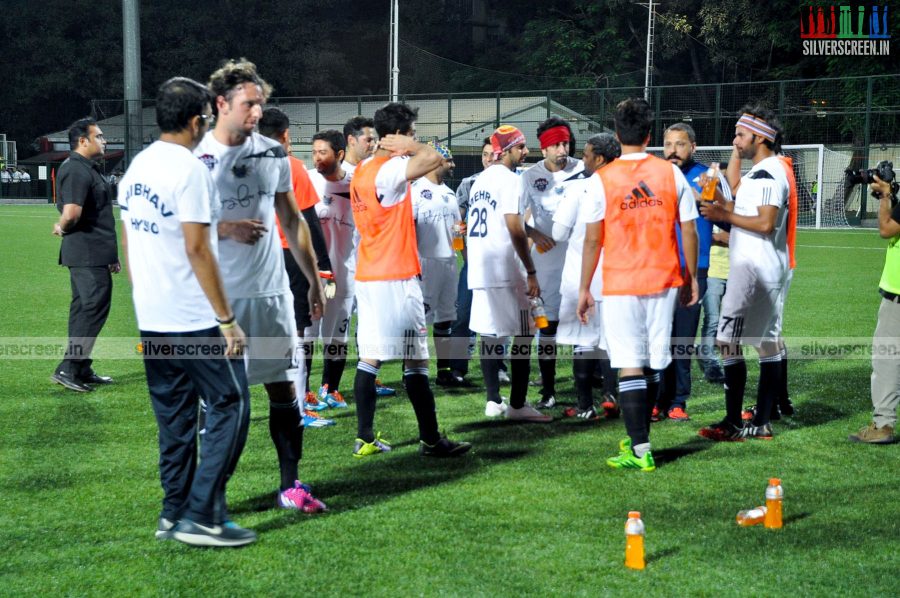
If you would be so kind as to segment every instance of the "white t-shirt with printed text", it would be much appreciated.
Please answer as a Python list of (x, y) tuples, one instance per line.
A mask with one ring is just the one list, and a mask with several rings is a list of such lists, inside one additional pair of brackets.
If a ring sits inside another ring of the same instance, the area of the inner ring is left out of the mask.
[(732, 226), (729, 244), (730, 266), (732, 273), (741, 268), (748, 268), (754, 270), (759, 280), (771, 283), (782, 283), (789, 268), (789, 259), (787, 247), (787, 222), (789, 198), (789, 185), (785, 171), (778, 157), (772, 156), (762, 160), (753, 166), (742, 178), (734, 204), (734, 213), (742, 216), (755, 217), (759, 215), (758, 207), (769, 206), (776, 207), (778, 211), (773, 231), (767, 235)]
[[(530, 209), (534, 228), (551, 237), (553, 217), (565, 196), (565, 191), (571, 180), (585, 169), (582, 161), (569, 157), (564, 168), (556, 172), (550, 172), (542, 160), (522, 173), (522, 184), (523, 204), (525, 209)], [(538, 272), (561, 271), (565, 260), (567, 242), (561, 242), (549, 251), (542, 253), (533, 248), (532, 259)]]
[(118, 184), (118, 201), (127, 238), (127, 255), (139, 330), (157, 332), (190, 332), (216, 327), (215, 314), (194, 273), (186, 253), (182, 222), (209, 224), (210, 246), (215, 257), (217, 250), (216, 222), (220, 208), (219, 195), (207, 169), (186, 147), (162, 141), (156, 141), (136, 156)]
[(261, 220), (267, 231), (254, 246), (229, 239), (222, 239), (219, 246), (220, 266), (226, 291), (230, 299), (274, 296), (289, 292), (289, 281), (285, 270), (283, 253), (276, 227), (275, 193), (292, 191), (290, 164), (282, 146), (275, 141), (253, 132), (240, 146), (228, 146), (218, 142), (210, 130), (193, 153), (207, 166), (218, 189), (222, 204), (221, 221), (249, 219)]
[(356, 262), (356, 230), (350, 202), (350, 183), (353, 175), (346, 171), (342, 181), (329, 181), (314, 168), (308, 170), (309, 177), (321, 201), (314, 206), (321, 225), (339, 296), (348, 297), (354, 294)]
[(453, 226), (459, 219), (459, 209), (455, 193), (445, 184), (435, 184), (425, 177), (412, 182), (411, 191), (413, 214), (416, 224), (416, 233), (419, 256), (425, 258), (455, 258), (455, 253), (452, 246)]
[(511, 282), (525, 279), (524, 267), (514, 249), (505, 218), (506, 214), (522, 214), (524, 210), (521, 191), (521, 177), (501, 164), (494, 164), (481, 173), (474, 182), (470, 191), (467, 225), (468, 283), (469, 289), (478, 289), (510, 286)]

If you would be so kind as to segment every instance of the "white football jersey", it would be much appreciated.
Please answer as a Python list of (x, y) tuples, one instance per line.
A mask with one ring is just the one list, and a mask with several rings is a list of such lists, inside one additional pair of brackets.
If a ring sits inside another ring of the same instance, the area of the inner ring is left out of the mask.
[[(553, 217), (565, 195), (565, 190), (571, 180), (585, 169), (582, 161), (569, 157), (564, 168), (556, 172), (551, 172), (546, 168), (544, 159), (522, 173), (522, 191), (524, 208), (530, 209), (534, 228), (550, 237), (552, 230)], [(534, 246), (532, 250), (532, 257), (537, 273), (562, 270), (564, 263), (567, 243), (563, 242), (545, 253), (539, 253)]]
[(426, 258), (454, 258), (455, 253), (452, 247), (452, 227), (460, 218), (456, 194), (445, 184), (435, 184), (425, 177), (413, 181), (411, 188), (411, 195), (414, 218), (416, 222), (416, 233), (419, 256)]
[(274, 203), (275, 193), (292, 191), (290, 167), (286, 152), (279, 143), (254, 132), (240, 146), (225, 146), (214, 138), (213, 131), (209, 131), (193, 153), (207, 166), (218, 189), (222, 204), (221, 221), (229, 221), (247, 219), (260, 219), (268, 231), (254, 246), (229, 239), (222, 239), (219, 244), (220, 266), (225, 287), (229, 299), (273, 296), (289, 292), (289, 283), (284, 264), (283, 253), (276, 227)]
[(774, 230), (770, 234), (766, 235), (746, 230), (737, 226), (732, 227), (729, 246), (730, 266), (733, 272), (739, 268), (753, 269), (758, 280), (765, 282), (778, 283), (783, 281), (789, 268), (789, 260), (787, 248), (787, 221), (789, 202), (789, 185), (784, 168), (776, 155), (757, 162), (742, 178), (734, 204), (734, 213), (745, 216), (754, 217), (758, 215), (760, 206), (772, 206), (778, 208)]
[[(560, 286), (560, 294), (564, 296), (577, 297), (580, 284), (582, 265), (583, 247), (585, 235), (585, 222), (580, 215), (583, 209), (582, 203), (597, 201), (591, 194), (592, 186), (588, 184), (589, 177), (584, 177), (583, 171), (566, 186), (565, 197), (554, 214), (553, 221), (571, 229), (571, 233), (568, 239)], [(590, 286), (591, 293), (594, 298), (600, 299), (602, 294), (602, 278), (601, 274), (602, 254)]]
[(521, 177), (501, 164), (494, 164), (480, 174), (473, 184), (470, 193), (467, 223), (468, 285), (470, 289), (477, 289), (510, 286), (511, 282), (525, 278), (524, 268), (512, 244), (505, 218), (505, 214), (522, 214), (524, 210), (521, 201)]
[(158, 332), (190, 332), (216, 327), (215, 314), (194, 273), (185, 251), (182, 222), (209, 224), (210, 246), (215, 257), (217, 250), (216, 222), (220, 208), (217, 190), (206, 168), (187, 148), (173, 143), (157, 141), (136, 156), (118, 185), (118, 201), (127, 238), (127, 254), (139, 330)]
[(347, 171), (342, 181), (329, 181), (314, 168), (307, 171), (315, 189), (321, 200), (315, 207), (323, 232), (329, 257), (333, 270), (338, 295), (343, 297), (352, 296), (354, 292), (356, 261), (356, 231), (350, 201), (350, 183), (353, 176)]

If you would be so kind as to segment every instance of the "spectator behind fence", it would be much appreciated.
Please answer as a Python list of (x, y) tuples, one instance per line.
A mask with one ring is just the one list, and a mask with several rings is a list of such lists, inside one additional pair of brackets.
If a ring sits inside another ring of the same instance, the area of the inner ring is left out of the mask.
[(24, 168), (20, 168), (21, 178), (21, 186), (22, 190), (21, 192), (23, 197), (31, 197), (31, 177), (29, 172)]
[(2, 185), (2, 195), (5, 197), (9, 196), (10, 190), (9, 188), (12, 180), (11, 174), (8, 169), (2, 168), (0, 171), (0, 185)]

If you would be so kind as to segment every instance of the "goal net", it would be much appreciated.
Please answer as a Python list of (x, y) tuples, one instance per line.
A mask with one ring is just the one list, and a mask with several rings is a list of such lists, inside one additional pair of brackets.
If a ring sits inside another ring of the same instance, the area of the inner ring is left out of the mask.
[[(844, 174), (852, 156), (848, 153), (832, 151), (819, 144), (782, 146), (783, 152), (792, 159), (794, 168), (798, 194), (798, 226), (812, 228), (845, 228), (850, 226), (847, 219), (848, 206), (844, 196)], [(733, 146), (708, 146), (696, 148), (693, 159), (706, 165), (718, 160), (724, 169), (732, 154)], [(663, 157), (663, 151), (661, 147), (648, 147), (647, 152)], [(753, 164), (748, 160), (743, 160), (741, 167), (742, 173), (746, 173)]]

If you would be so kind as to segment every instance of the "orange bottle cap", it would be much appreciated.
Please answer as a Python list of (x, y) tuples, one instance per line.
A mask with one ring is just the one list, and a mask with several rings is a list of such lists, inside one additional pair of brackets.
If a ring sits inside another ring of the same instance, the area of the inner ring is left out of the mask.
[(640, 518), (640, 512), (638, 511), (630, 511), (628, 514), (628, 518)]
[(781, 480), (778, 478), (770, 478), (769, 481), (769, 485), (781, 485)]

